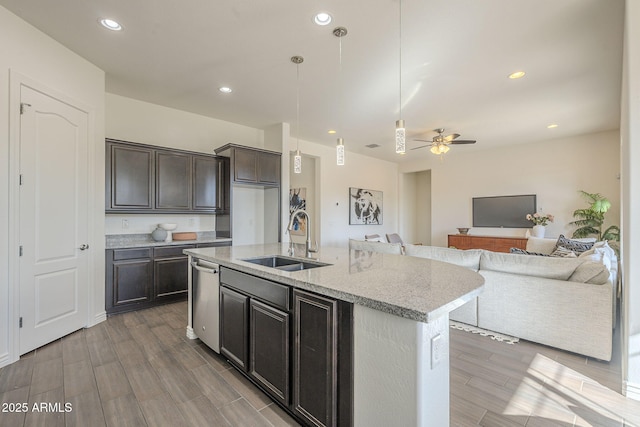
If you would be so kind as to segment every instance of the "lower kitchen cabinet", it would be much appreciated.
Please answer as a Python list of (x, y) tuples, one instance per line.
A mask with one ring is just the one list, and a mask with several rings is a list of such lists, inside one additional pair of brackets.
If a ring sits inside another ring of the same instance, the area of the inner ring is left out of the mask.
[(288, 405), (289, 401), (290, 359), (289, 355), (290, 351), (290, 335), (289, 314), (255, 300), (250, 299), (250, 330), (249, 337), (250, 363), (249, 375), (269, 391), (271, 395), (283, 405)]
[(220, 353), (243, 371), (246, 372), (248, 368), (248, 327), (249, 297), (221, 285), (220, 290)]
[(314, 294), (221, 266), (220, 309), (220, 353), (305, 426), (353, 426), (353, 365), (352, 360), (353, 304)]
[(106, 260), (105, 307), (107, 314), (112, 314), (140, 309), (187, 298), (188, 286), (188, 257), (183, 254), (183, 250), (198, 247), (229, 246), (231, 242), (216, 242), (210, 243), (118, 249), (106, 249)]

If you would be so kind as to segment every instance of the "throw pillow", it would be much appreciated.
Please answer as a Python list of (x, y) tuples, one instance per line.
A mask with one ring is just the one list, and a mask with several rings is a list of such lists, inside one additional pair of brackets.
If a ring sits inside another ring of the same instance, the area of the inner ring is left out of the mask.
[(569, 249), (562, 246), (558, 246), (554, 252), (550, 255), (551, 257), (572, 258), (577, 258), (577, 256), (575, 252)]
[(569, 250), (575, 253), (575, 254), (579, 254), (588, 250), (592, 248), (594, 244), (593, 242), (584, 242), (576, 240), (568, 239), (564, 235), (560, 235), (556, 243), (556, 247), (554, 251), (561, 247)]
[(518, 248), (514, 247), (510, 248), (510, 253), (517, 254), (527, 255), (542, 256), (549, 256), (551, 255), (547, 254), (536, 252), (529, 251)]

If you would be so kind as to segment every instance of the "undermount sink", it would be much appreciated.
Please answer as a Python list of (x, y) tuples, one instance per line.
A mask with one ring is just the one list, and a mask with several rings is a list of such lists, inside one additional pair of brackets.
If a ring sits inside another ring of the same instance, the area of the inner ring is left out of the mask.
[(331, 264), (322, 263), (315, 261), (304, 260), (277, 255), (269, 255), (271, 256), (266, 256), (244, 259), (242, 260), (244, 261), (284, 271), (297, 271), (326, 266)]

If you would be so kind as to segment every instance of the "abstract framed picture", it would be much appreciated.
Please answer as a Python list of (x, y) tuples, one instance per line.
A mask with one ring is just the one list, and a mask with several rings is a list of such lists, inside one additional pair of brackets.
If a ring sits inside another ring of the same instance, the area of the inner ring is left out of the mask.
[(381, 191), (350, 187), (349, 190), (349, 225), (379, 225), (383, 223), (383, 192)]
[[(289, 195), (289, 216), (295, 211), (299, 209), (306, 210), (306, 188), (291, 188)], [(306, 219), (299, 216), (294, 217), (293, 227), (291, 231), (290, 230), (291, 235), (306, 235)]]

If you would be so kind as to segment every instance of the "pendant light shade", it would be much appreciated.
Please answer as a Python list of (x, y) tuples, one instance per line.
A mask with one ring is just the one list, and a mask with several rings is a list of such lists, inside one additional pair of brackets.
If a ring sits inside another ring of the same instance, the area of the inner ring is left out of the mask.
[(337, 165), (342, 166), (345, 164), (345, 150), (343, 138), (338, 138), (337, 140), (336, 151), (336, 155)]
[(296, 78), (297, 82), (296, 89), (296, 132), (297, 142), (296, 151), (294, 157), (294, 173), (298, 174), (302, 173), (302, 162), (301, 153), (299, 147), (299, 134), (300, 130), (299, 126), (300, 106), (299, 100), (300, 84), (299, 65), (304, 61), (304, 57), (295, 55), (291, 57), (291, 62), (296, 64)]
[(406, 134), (404, 120), (400, 119), (396, 121), (395, 141), (396, 153), (400, 154), (404, 154), (406, 150), (405, 138)]
[(294, 173), (299, 174), (302, 172), (302, 160), (300, 150), (296, 150), (294, 157)]

